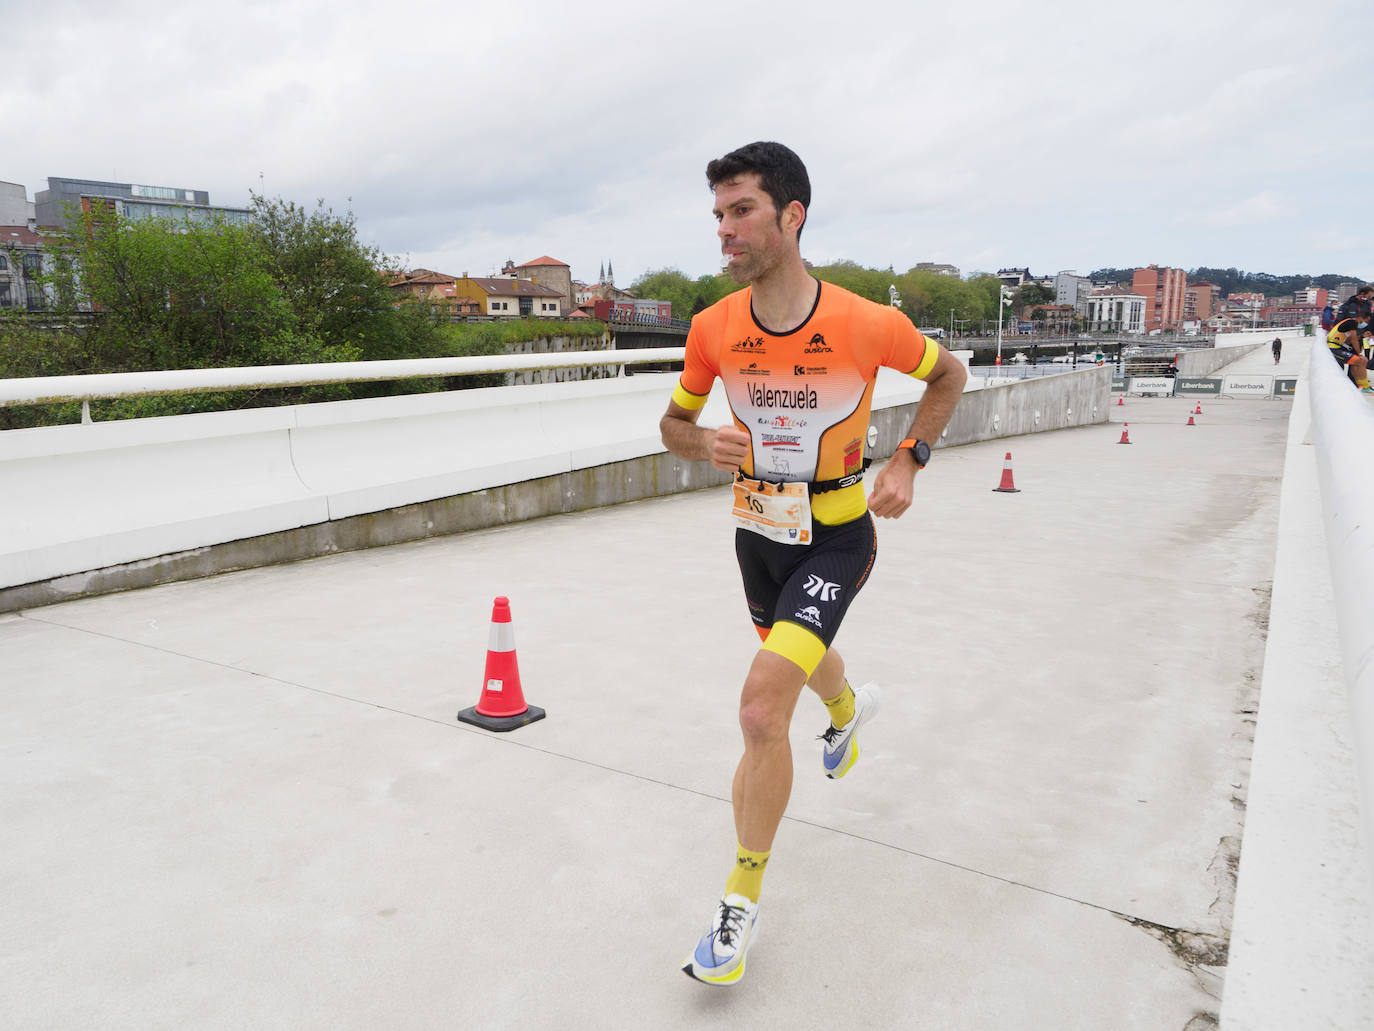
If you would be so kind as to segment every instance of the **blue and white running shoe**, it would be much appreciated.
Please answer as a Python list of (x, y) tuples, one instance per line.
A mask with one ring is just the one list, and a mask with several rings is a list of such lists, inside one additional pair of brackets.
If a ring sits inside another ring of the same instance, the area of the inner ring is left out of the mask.
[(721, 900), (711, 928), (702, 938), (683, 968), (685, 973), (703, 983), (720, 986), (730, 985), (739, 981), (744, 974), (746, 954), (756, 935), (759, 905), (740, 895), (730, 894)]
[(853, 718), (842, 728), (835, 728), (832, 723), (820, 737), (824, 742), (822, 757), (825, 775), (833, 780), (845, 776), (857, 761), (859, 756), (857, 733), (861, 726), (875, 716), (881, 706), (881, 691), (876, 683), (869, 683), (855, 689), (855, 712)]

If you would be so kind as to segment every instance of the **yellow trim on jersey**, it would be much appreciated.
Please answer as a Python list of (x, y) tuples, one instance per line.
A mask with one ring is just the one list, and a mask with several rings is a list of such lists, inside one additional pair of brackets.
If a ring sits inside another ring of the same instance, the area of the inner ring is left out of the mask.
[(866, 498), (862, 482), (844, 488), (813, 495), (811, 499), (812, 514), (815, 520), (826, 525), (837, 525), (848, 522), (864, 514), (867, 510)]
[(811, 631), (795, 623), (787, 621), (779, 621), (774, 624), (761, 649), (771, 651), (793, 662), (805, 671), (808, 677), (815, 671), (827, 649), (825, 643)]
[(699, 410), (704, 407), (709, 394), (697, 395), (688, 391), (679, 382), (674, 388), (671, 401), (683, 408), (694, 411)]
[(915, 378), (924, 380), (933, 370), (938, 359), (939, 349), (938, 345), (926, 337), (925, 342), (925, 352), (922, 359), (916, 368), (909, 375)]

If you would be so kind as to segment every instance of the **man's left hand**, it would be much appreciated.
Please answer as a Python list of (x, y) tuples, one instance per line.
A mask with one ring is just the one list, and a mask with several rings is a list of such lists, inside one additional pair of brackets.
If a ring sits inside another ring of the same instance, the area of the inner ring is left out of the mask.
[(898, 518), (911, 506), (914, 492), (914, 478), (917, 468), (909, 451), (901, 449), (875, 475), (873, 490), (868, 499), (868, 506), (873, 515), (882, 518)]

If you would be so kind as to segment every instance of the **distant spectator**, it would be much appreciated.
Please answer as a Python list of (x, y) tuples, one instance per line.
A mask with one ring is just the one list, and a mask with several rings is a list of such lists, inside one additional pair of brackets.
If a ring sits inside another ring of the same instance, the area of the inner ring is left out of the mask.
[(1166, 370), (1166, 376), (1173, 378), (1177, 378), (1179, 371), (1177, 363), (1177, 355), (1175, 358), (1170, 364)]
[(1273, 341), (1271, 346), (1274, 364), (1279, 364), (1282, 350), (1282, 338), (1276, 337)]
[[(1369, 297), (1374, 294), (1374, 288), (1364, 287), (1360, 292), (1342, 305), (1337, 320), (1326, 336), (1333, 357), (1346, 369), (1348, 375), (1364, 393), (1374, 393), (1368, 383), (1367, 362), (1363, 348), (1363, 339), (1369, 326)], [(1363, 315), (1358, 299), (1362, 294), (1364, 298)]]
[(1323, 309), (1320, 322), (1323, 332), (1329, 332), (1335, 321), (1335, 309), (1329, 302)]

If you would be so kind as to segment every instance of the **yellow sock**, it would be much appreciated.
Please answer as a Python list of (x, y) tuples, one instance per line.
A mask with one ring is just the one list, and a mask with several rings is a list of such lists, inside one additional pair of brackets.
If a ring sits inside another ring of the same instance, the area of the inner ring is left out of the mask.
[(829, 713), (832, 724), (836, 729), (841, 729), (853, 719), (855, 712), (855, 695), (846, 680), (844, 690), (836, 698), (823, 701)]
[(737, 844), (737, 856), (734, 868), (726, 881), (725, 895), (736, 894), (741, 895), (756, 903), (759, 899), (765, 869), (771, 852), (752, 852)]
[(1362, 389), (1369, 387), (1369, 382), (1366, 378), (1365, 380), (1356, 380), (1356, 386)]

